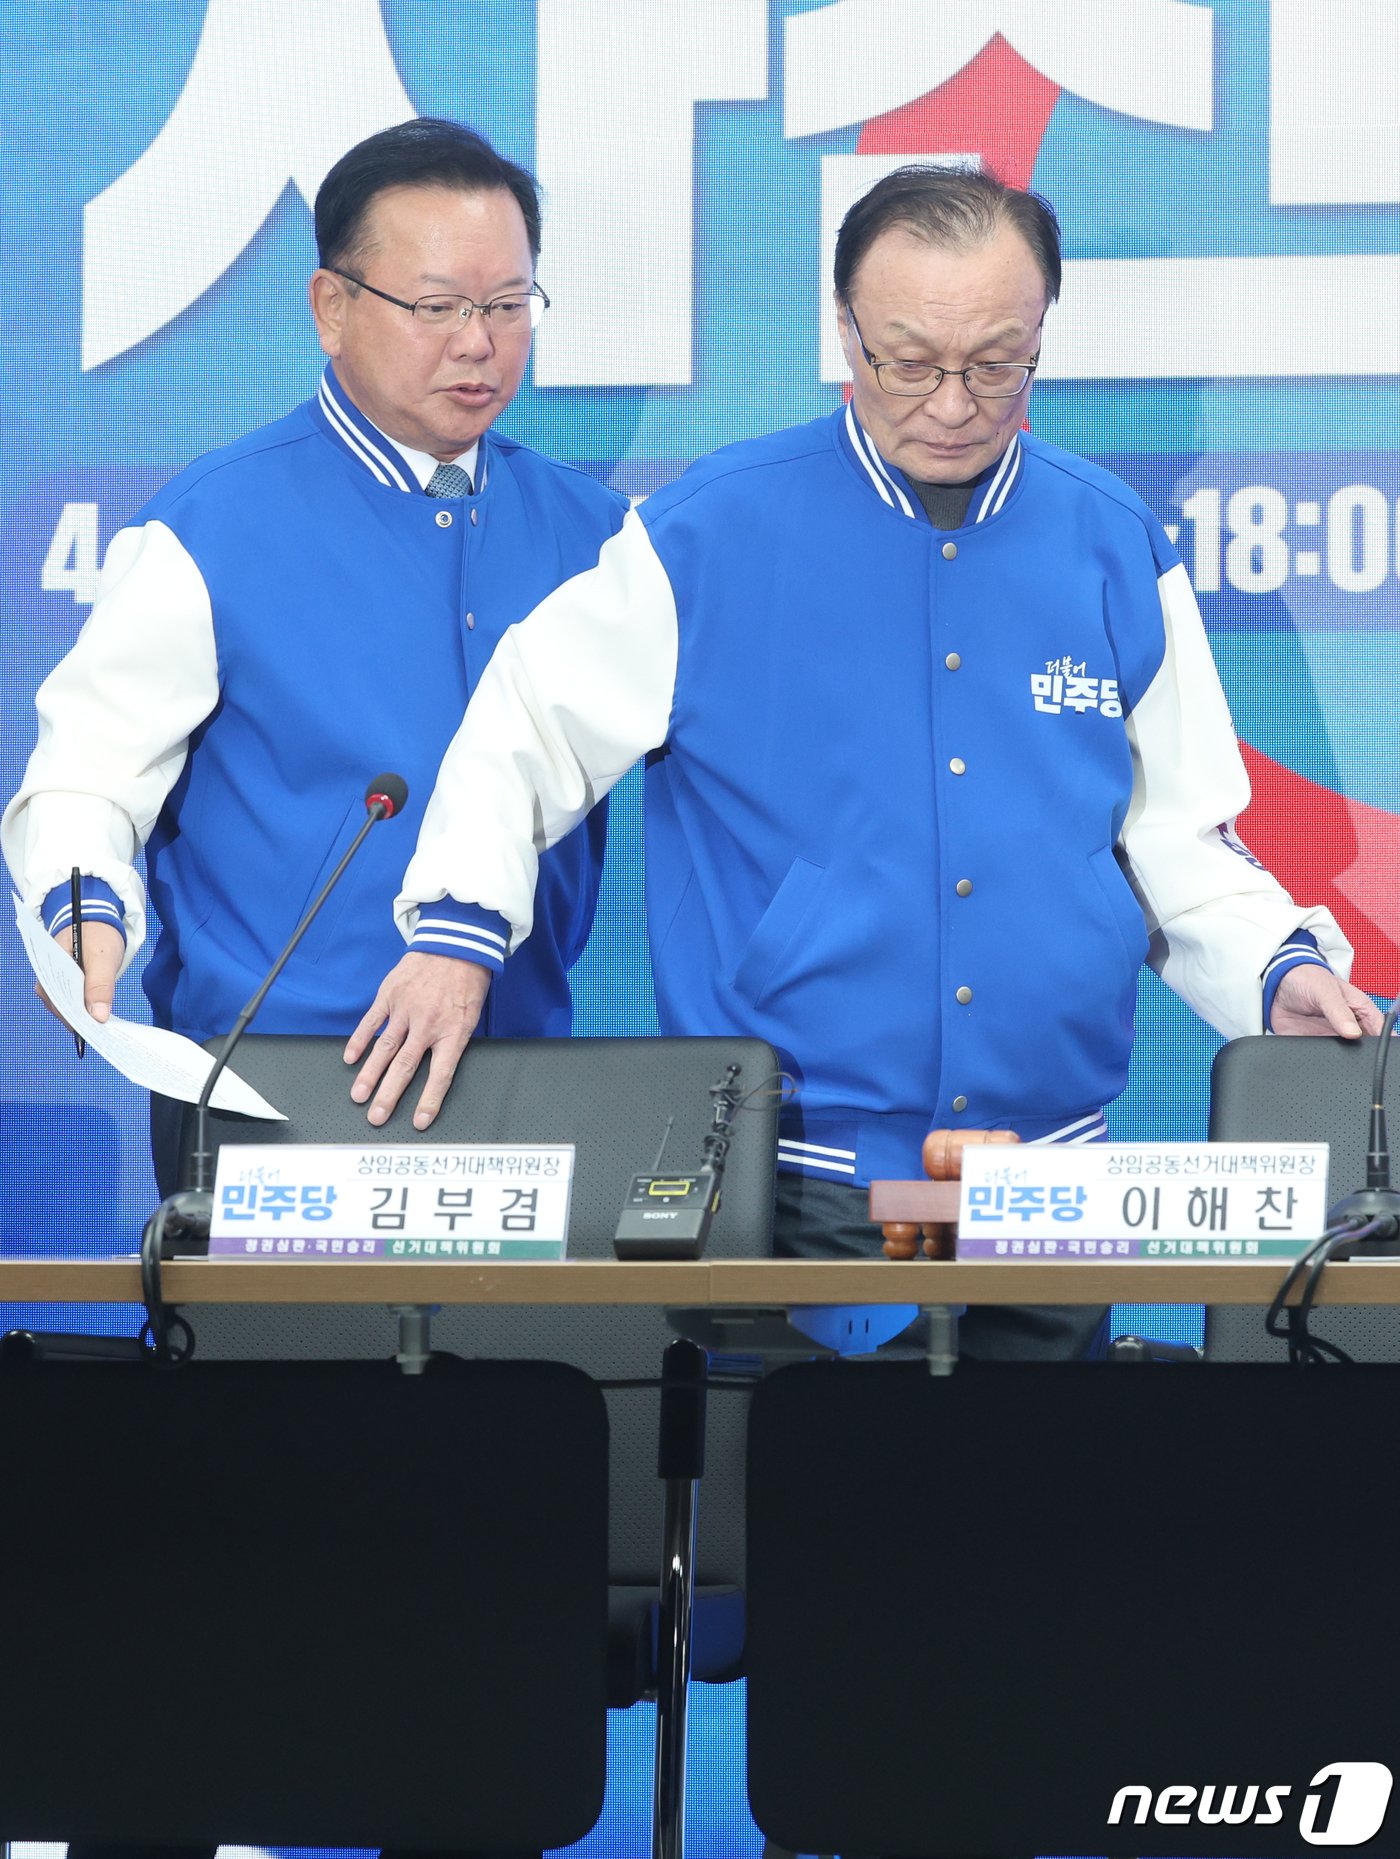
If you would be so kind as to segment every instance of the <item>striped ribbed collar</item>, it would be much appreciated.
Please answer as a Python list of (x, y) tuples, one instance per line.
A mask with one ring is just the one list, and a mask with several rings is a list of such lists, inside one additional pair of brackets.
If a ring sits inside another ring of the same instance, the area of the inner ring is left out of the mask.
[[(854, 459), (884, 503), (911, 520), (924, 524), (927, 520), (922, 504), (904, 473), (884, 459), (855, 416), (852, 402), (846, 404), (842, 427)], [(969, 525), (984, 522), (1001, 511), (1021, 473), (1022, 447), (1017, 433), (998, 462), (979, 477), (972, 494), (966, 521)]]
[[(327, 362), (315, 400), (331, 437), (344, 447), (351, 457), (383, 486), (421, 496), (423, 488), (409, 457), (354, 405), (335, 376), (333, 365)], [(489, 449), (484, 435), (477, 445), (475, 488), (478, 493), (484, 488), (489, 469)]]

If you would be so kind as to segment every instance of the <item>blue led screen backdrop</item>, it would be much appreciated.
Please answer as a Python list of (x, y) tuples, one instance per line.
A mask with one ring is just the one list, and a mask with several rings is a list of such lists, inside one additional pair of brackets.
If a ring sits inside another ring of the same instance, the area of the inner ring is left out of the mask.
[[(33, 734), (31, 692), (87, 617), (109, 538), (152, 490), (192, 457), (282, 413), (312, 392), (321, 365), (304, 299), (314, 253), (308, 204), (331, 161), (363, 135), (417, 113), (461, 117), (541, 175), (548, 198), (540, 277), (554, 301), (505, 429), (641, 498), (709, 448), (830, 411), (843, 393), (827, 285), (836, 224), (848, 203), (884, 171), (914, 157), (978, 160), (1050, 197), (1065, 228), (1065, 294), (1047, 321), (1032, 426), (1124, 475), (1172, 528), (1199, 595), (1256, 791), (1241, 834), (1301, 897), (1331, 906), (1357, 948), (1356, 980), (1378, 995), (1400, 986), (1400, 751), (1388, 714), (1400, 671), (1400, 13), (1391, 0), (468, 0), (464, 0), (6, 0), (1, 123), (7, 183), (0, 237), (3, 558), (0, 562), (0, 783), (13, 792)], [(4, 939), (0, 1101), (0, 1253), (90, 1254), (132, 1249), (152, 1197), (141, 1097), (42, 1014), (14, 935)], [(619, 791), (602, 913), (575, 981), (582, 1032), (645, 1032), (655, 1028), (639, 916), (637, 783)], [(1213, 1037), (1148, 976), (1132, 1083), (1110, 1118), (1120, 1136), (1199, 1136)], [(705, 1811), (692, 1852), (758, 1852), (727, 1743), (724, 1804)], [(646, 1740), (632, 1725), (614, 1748), (633, 1776), (625, 1812), (644, 1812)], [(640, 1850), (642, 1827), (614, 1821), (607, 1850)], [(134, 974), (120, 985), (118, 1011), (145, 1012)], [(1034, 946), (1015, 985), (1035, 1012)], [(93, 1323), (134, 1327), (121, 1310), (90, 1313)]]
[[(823, 413), (843, 392), (826, 282), (836, 224), (849, 201), (891, 166), (916, 156), (980, 161), (1050, 197), (1065, 226), (1065, 294), (1048, 319), (1032, 425), (1127, 477), (1172, 528), (1192, 572), (1256, 787), (1243, 835), (1299, 894), (1333, 907), (1358, 949), (1356, 979), (1378, 994), (1400, 986), (1396, 744), (1376, 713), (1395, 686), (1400, 477), (1394, 447), (1400, 362), (1400, 18), (1386, 0), (1086, 0), (786, 3), (766, 0), (337, 0), (90, 0), (81, 8), (24, 0), (7, 8), (4, 380), (3, 781), (13, 789), (32, 735), (31, 690), (83, 623), (109, 537), (154, 487), (189, 459), (304, 399), (320, 367), (304, 297), (314, 258), (308, 203), (329, 163), (358, 137), (415, 112), (458, 115), (539, 171), (548, 199), (540, 274), (554, 301), (506, 428), (641, 498), (709, 447)], [(16, 941), (6, 939), (0, 1245), (86, 1252), (135, 1233), (150, 1196), (140, 1101), (97, 1061), (78, 1067), (59, 1029), (33, 1008)], [(582, 1031), (647, 1031), (654, 1025), (638, 913), (635, 781), (621, 795), (605, 909), (576, 983)], [(1134, 1081), (1112, 1116), (1120, 1134), (1198, 1133), (1211, 1037), (1148, 977)], [(133, 976), (118, 1007), (143, 1011)]]

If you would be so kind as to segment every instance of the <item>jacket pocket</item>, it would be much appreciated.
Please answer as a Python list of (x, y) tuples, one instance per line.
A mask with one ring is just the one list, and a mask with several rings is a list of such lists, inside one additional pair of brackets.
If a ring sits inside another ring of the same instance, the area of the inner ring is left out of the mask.
[(826, 869), (799, 858), (794, 859), (771, 902), (752, 933), (731, 979), (736, 992), (756, 1006), (792, 975), (798, 951), (815, 916), (819, 896), (826, 877)]
[(1112, 849), (1105, 847), (1090, 855), (1087, 862), (1103, 895), (1114, 927), (1125, 952), (1136, 971), (1146, 958), (1148, 943), (1146, 925), (1140, 904)]
[[(316, 962), (337, 929), (354, 889), (351, 872), (346, 872), (298, 946), (297, 957), (302, 961)], [(363, 808), (358, 800), (349, 804), (307, 893), (287, 930), (288, 936), (304, 915), (351, 844), (364, 818)]]

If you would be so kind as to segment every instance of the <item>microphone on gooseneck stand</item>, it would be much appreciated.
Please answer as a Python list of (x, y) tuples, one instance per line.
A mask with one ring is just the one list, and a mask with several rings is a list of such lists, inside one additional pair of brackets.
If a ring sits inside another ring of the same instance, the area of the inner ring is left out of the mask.
[(1344, 1222), (1365, 1223), (1369, 1230), (1363, 1238), (1342, 1241), (1331, 1250), (1332, 1259), (1394, 1255), (1400, 1253), (1400, 1191), (1391, 1187), (1391, 1164), (1384, 1099), (1385, 1074), (1395, 1024), (1400, 1014), (1400, 998), (1396, 998), (1386, 1014), (1377, 1043), (1366, 1162), (1366, 1187), (1341, 1199), (1327, 1214), (1329, 1228)]
[[(1385, 1015), (1377, 1043), (1367, 1149), (1365, 1187), (1344, 1197), (1328, 1211), (1323, 1236), (1293, 1261), (1264, 1319), (1268, 1335), (1288, 1341), (1289, 1361), (1296, 1365), (1352, 1361), (1345, 1350), (1310, 1331), (1310, 1315), (1321, 1275), (1330, 1262), (1361, 1257), (1400, 1256), (1400, 1191), (1390, 1187), (1391, 1169), (1384, 1100), (1385, 1072), (1400, 1006), (1398, 997)], [(1300, 1287), (1298, 1298), (1291, 1300), (1295, 1287)]]
[[(207, 1246), (212, 1216), (212, 1153), (208, 1144), (207, 1117), (211, 1096), (237, 1044), (293, 952), (375, 824), (400, 814), (408, 797), (407, 783), (397, 774), (385, 772), (370, 782), (365, 794), (366, 819), (253, 996), (248, 1000), (215, 1057), (196, 1105), (194, 1145), (184, 1168), (181, 1189), (161, 1203), (145, 1227), (141, 1248), (142, 1285), (152, 1339), (157, 1355), (166, 1360), (183, 1359), (193, 1344), (188, 1327), (180, 1318), (171, 1319), (160, 1293), (160, 1261), (163, 1256)], [(184, 1331), (187, 1341), (181, 1357), (175, 1358), (169, 1347), (169, 1329), (172, 1321)]]
[(408, 788), (401, 776), (387, 772), (370, 783), (364, 796), (368, 817), (253, 996), (243, 1008), (211, 1067), (196, 1107), (195, 1143), (184, 1172), (187, 1178), (181, 1187), (206, 1196), (212, 1188), (212, 1156), (207, 1144), (207, 1114), (209, 1101), (239, 1039), (261, 1006), (264, 998), (373, 826), (380, 820), (395, 817), (406, 803)]

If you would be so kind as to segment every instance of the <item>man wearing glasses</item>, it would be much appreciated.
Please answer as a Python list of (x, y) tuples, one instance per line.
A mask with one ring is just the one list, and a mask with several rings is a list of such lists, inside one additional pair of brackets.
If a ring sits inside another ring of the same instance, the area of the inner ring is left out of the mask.
[[(368, 138), (333, 166), (315, 200), (319, 266), (310, 282), (310, 304), (327, 365), (315, 397), (283, 419), (195, 462), (155, 497), (111, 542), (99, 600), (77, 644), (39, 691), (40, 740), (4, 824), (4, 852), (28, 902), (68, 947), (72, 920), (70, 874), (78, 867), (87, 1006), (105, 1019), (116, 979), (144, 936), (144, 895), (132, 862), (142, 843), (162, 932), (144, 979), (157, 1022), (201, 1039), (228, 1029), (363, 819), (363, 787), (381, 768), (401, 772), (422, 803), (468, 698), (502, 633), (566, 578), (593, 565), (626, 508), (611, 491), (491, 430), (520, 385), (546, 295), (535, 280), (541, 218), (534, 179), (459, 124), (421, 118)], [(295, 953), (260, 1015), (260, 1031), (347, 1035), (401, 948), (388, 918), (407, 848), (374, 834)], [(489, 1027), (503, 1035), (569, 1032), (568, 969), (588, 933), (602, 848), (602, 811), (543, 860), (538, 934), (491, 1001)], [(426, 915), (415, 946), (490, 956), (501, 942)], [(240, 365), (227, 355), (210, 358), (211, 372)], [(449, 982), (472, 971), (444, 962)]]
[[(1327, 912), (1296, 906), (1233, 834), (1249, 790), (1189, 582), (1161, 526), (1126, 484), (1022, 430), (1048, 308), (1060, 289), (1059, 229), (1044, 202), (979, 173), (915, 166), (884, 179), (850, 210), (837, 239), (835, 309), (854, 383), (850, 403), (830, 417), (710, 456), (631, 515), (590, 572), (554, 594), (503, 643), (446, 758), (398, 908), (404, 929), (453, 909), (481, 935), (528, 949), (535, 822), (552, 841), (642, 753), (649, 753), (646, 879), (654, 971), (663, 1032), (760, 1035), (778, 1047), (800, 1087), (782, 1125), (777, 1240), (783, 1250), (842, 1257), (874, 1250), (863, 1189), (872, 1177), (915, 1177), (929, 1127), (1007, 1128), (1044, 1143), (1094, 1141), (1127, 1074), (1138, 973), (1145, 958), (1217, 1028), (1359, 1035), (1380, 1025), (1373, 1003), (1343, 980), (1351, 952)], [(417, 1065), (422, 1035), (411, 992), (422, 959), (409, 954), (380, 994), (400, 1051), (387, 1066), (376, 1050), (359, 1083), (385, 1115)], [(1071, 1313), (976, 1313), (963, 1334), (969, 1353), (1062, 1354), (1085, 1340)], [(480, 996), (512, 962), (470, 955)]]

